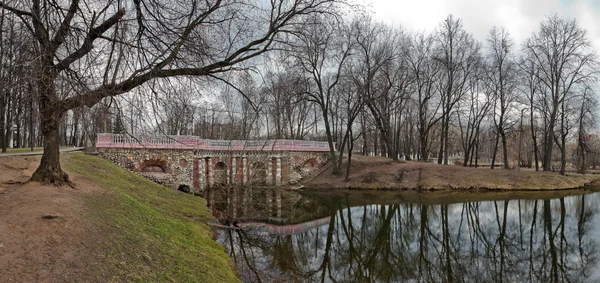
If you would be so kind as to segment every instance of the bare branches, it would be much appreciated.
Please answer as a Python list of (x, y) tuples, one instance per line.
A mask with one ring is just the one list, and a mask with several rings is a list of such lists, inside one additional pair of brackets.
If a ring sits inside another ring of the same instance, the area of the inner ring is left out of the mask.
[(71, 22), (77, 11), (80, 0), (72, 0), (68, 10), (60, 26), (53, 39), (51, 40), (49, 48), (49, 52), (54, 53), (58, 48), (65, 40), (65, 38), (70, 29)]
[(10, 12), (16, 14), (14, 15), (22, 16), (33, 17), (33, 14), (30, 12), (22, 10), (12, 7), (8, 5), (4, 2), (0, 2), (0, 8), (7, 10)]
[[(90, 52), (93, 48), (93, 42), (98, 38), (105, 32), (117, 23), (125, 14), (125, 10), (121, 9), (115, 14), (104, 22), (96, 27), (90, 29), (83, 43), (80, 48), (75, 51), (55, 65), (56, 72), (59, 72), (66, 69), (71, 64), (75, 61), (81, 58)], [(57, 44), (62, 40), (57, 40)]]

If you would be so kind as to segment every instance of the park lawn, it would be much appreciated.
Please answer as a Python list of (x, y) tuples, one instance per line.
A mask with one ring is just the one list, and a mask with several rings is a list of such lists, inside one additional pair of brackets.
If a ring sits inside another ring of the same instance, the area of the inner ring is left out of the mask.
[(95, 278), (102, 281), (186, 282), (239, 282), (234, 266), (222, 247), (212, 239), (213, 233), (206, 223), (213, 219), (205, 205), (205, 199), (169, 189), (118, 167), (106, 160), (80, 153), (62, 155), (63, 166), (69, 174), (76, 173), (88, 178), (103, 189), (105, 193), (88, 196), (85, 202), (87, 216), (104, 234), (100, 244), (104, 252), (101, 266), (96, 272)]

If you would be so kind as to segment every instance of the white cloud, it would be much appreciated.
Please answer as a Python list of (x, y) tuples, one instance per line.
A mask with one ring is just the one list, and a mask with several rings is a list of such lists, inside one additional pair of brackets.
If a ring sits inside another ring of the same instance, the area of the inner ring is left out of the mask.
[(597, 51), (600, 50), (600, 20), (599, 16), (598, 11), (594, 9), (590, 2), (583, 1), (579, 1), (573, 5), (573, 9), (575, 17), (578, 21), (580, 25), (586, 29), (588, 33), (588, 37), (593, 45)]
[(492, 0), (370, 0), (376, 19), (392, 24), (399, 24), (411, 30), (434, 31), (442, 20), (450, 13), (462, 19), (465, 29), (473, 34), (475, 38), (482, 41), (486, 38), (490, 29), (494, 26), (505, 27), (518, 44), (522, 42), (538, 29), (539, 25), (547, 16), (555, 13), (566, 18), (576, 17), (582, 27), (588, 30), (589, 38), (597, 48), (600, 48), (600, 14), (598, 10), (598, 5), (594, 5), (591, 0), (506, 0), (502, 1)]

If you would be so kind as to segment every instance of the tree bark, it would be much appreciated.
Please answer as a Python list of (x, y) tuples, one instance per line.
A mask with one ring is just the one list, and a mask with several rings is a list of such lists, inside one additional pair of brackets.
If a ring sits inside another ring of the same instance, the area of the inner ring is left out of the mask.
[[(71, 184), (66, 173), (62, 171), (60, 164), (59, 139), (59, 123), (64, 112), (57, 105), (58, 98), (56, 93), (55, 84), (56, 75), (52, 72), (50, 67), (41, 68), (48, 71), (41, 74), (39, 81), (39, 94), (38, 103), (40, 119), (40, 128), (43, 138), (43, 153), (40, 164), (29, 181), (36, 181), (45, 184), (53, 184), (59, 186), (66, 184)], [(41, 66), (52, 66), (50, 57), (42, 58)]]
[(536, 133), (534, 126), (533, 106), (532, 98), (531, 101), (530, 120), (531, 137), (532, 135), (535, 164), (535, 170), (539, 172), (539, 166), (538, 147)]
[(47, 111), (42, 113), (41, 122), (41, 132), (44, 138), (44, 150), (39, 167), (37, 169), (33, 174), (30, 180), (40, 182), (44, 184), (51, 184), (58, 185), (71, 184), (66, 173), (62, 171), (60, 164), (59, 139), (59, 115), (57, 115), (52, 111)]
[[(501, 134), (501, 140), (502, 144), (503, 154), (504, 169), (509, 169), (508, 158), (508, 154), (507, 143), (506, 134), (504, 131), (504, 129), (502, 129)], [(519, 160), (518, 162), (520, 162)]]

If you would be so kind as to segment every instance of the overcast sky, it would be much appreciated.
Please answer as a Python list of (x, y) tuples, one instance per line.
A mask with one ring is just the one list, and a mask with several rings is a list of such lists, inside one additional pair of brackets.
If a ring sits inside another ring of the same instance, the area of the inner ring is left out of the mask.
[(581, 27), (587, 29), (588, 37), (596, 49), (600, 51), (600, 0), (364, 0), (371, 3), (371, 9), (375, 14), (375, 18), (391, 24), (398, 24), (411, 30), (432, 31), (436, 29), (441, 21), (450, 13), (462, 19), (465, 29), (477, 39), (483, 42), (492, 26), (502, 26), (509, 31), (516, 43), (520, 44), (534, 32), (538, 29), (540, 22), (548, 15), (555, 13), (562, 17), (571, 18), (576, 17)]

